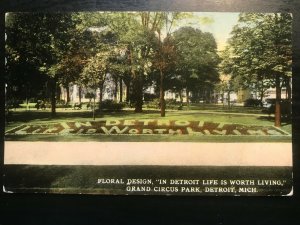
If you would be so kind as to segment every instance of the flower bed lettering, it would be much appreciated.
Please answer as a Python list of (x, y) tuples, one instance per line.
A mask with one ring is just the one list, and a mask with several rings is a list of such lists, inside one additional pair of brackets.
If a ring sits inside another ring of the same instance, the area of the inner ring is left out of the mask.
[(48, 134), (69, 135), (113, 135), (196, 135), (200, 136), (207, 135), (256, 135), (260, 136), (289, 135), (289, 134), (273, 126), (260, 126), (250, 125), (234, 124), (218, 123), (202, 121), (171, 120), (157, 120), (146, 119), (142, 120), (106, 120), (82, 122), (64, 122), (52, 124), (25, 124), (7, 131), (6, 135)]

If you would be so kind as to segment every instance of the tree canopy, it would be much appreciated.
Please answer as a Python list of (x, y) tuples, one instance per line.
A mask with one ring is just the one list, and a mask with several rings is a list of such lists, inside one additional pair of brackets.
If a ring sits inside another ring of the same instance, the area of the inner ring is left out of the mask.
[(198, 29), (190, 27), (183, 27), (174, 32), (174, 40), (178, 57), (178, 65), (176, 68), (177, 79), (179, 79), (182, 84), (181, 88), (182, 87), (186, 89), (186, 94), (188, 98), (189, 92), (193, 90), (195, 94), (204, 87), (211, 87), (218, 82), (219, 78), (218, 74), (217, 67), (220, 61), (219, 57), (217, 53), (217, 47), (215, 39), (211, 33), (205, 33)]
[(220, 61), (217, 51), (216, 41), (211, 33), (203, 32), (199, 29), (179, 26), (179, 21), (191, 17), (192, 13), (166, 12), (103, 12), (99, 13), (76, 13), (64, 14), (58, 13), (54, 14), (36, 13), (9, 13), (6, 22), (7, 42), (6, 50), (7, 60), (7, 82), (10, 88), (14, 85), (18, 86), (32, 77), (41, 84), (35, 86), (38, 90), (47, 89), (51, 96), (43, 95), (51, 100), (53, 115), (55, 111), (55, 104), (57, 97), (58, 86), (64, 87), (67, 91), (67, 104), (70, 100), (69, 93), (69, 84), (76, 84), (81, 87), (102, 89), (107, 74), (111, 75), (116, 82), (125, 83), (127, 87), (127, 98), (134, 105), (136, 113), (142, 111), (144, 92), (149, 87), (155, 85), (160, 100), (161, 116), (165, 116), (165, 107), (164, 92), (168, 90), (177, 91), (181, 97), (183, 90), (187, 91), (187, 100), (191, 92), (194, 97), (201, 96), (203, 99), (204, 93), (211, 90), (218, 81), (218, 73), (217, 66)]
[(235, 82), (243, 87), (250, 87), (260, 92), (262, 98), (266, 89), (272, 87), (276, 87), (276, 96), (277, 104), (275, 116), (275, 125), (280, 127), (280, 109), (281, 89), (283, 85), (290, 89), (290, 78), (292, 74), (292, 46), (291, 33), (292, 19), (291, 14), (283, 13), (264, 14), (250, 13), (240, 13), (238, 24), (233, 29), (227, 47), (223, 53), (223, 59), (221, 67), (222, 71), (226, 74), (230, 74)]

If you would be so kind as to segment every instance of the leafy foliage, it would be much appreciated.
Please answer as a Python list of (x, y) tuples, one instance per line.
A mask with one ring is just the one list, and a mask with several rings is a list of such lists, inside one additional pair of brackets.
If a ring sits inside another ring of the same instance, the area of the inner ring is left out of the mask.
[(218, 81), (218, 75), (217, 66), (220, 60), (217, 51), (217, 46), (214, 38), (211, 33), (203, 33), (201, 30), (190, 27), (183, 27), (174, 32), (174, 37), (177, 55), (178, 55), (178, 64), (176, 68), (176, 79), (175, 83), (181, 83), (181, 88), (184, 88), (189, 91), (191, 90), (195, 92), (200, 89), (205, 87), (212, 88)]
[[(213, 35), (190, 27), (185, 27), (175, 30), (181, 20), (192, 18), (192, 13), (166, 12), (92, 12), (90, 13), (57, 13), (53, 14), (41, 13), (9, 13), (6, 24), (7, 32), (7, 44), (6, 48), (7, 60), (7, 71), (6, 82), (11, 94), (16, 86), (18, 90), (30, 90), (32, 93), (26, 93), (27, 97), (43, 96), (51, 99), (52, 109), (55, 110), (55, 106), (58, 86), (62, 86), (69, 92), (69, 84), (76, 84), (80, 87), (84, 86), (95, 93), (99, 87), (102, 93), (108, 73), (116, 82), (127, 84), (127, 97), (135, 107), (136, 112), (142, 112), (144, 92), (149, 86), (156, 86), (156, 90), (160, 92), (160, 105), (165, 106), (164, 95), (165, 90), (174, 90), (180, 93), (185, 89), (196, 97), (205, 92), (211, 91), (218, 80), (218, 74), (217, 67), (219, 60), (216, 49), (216, 43)], [(203, 18), (202, 23), (212, 23), (208, 18)], [(24, 92), (15, 90), (15, 95), (22, 96)], [(163, 115), (164, 108), (160, 107)]]
[(239, 17), (239, 22), (233, 29), (229, 44), (223, 53), (223, 60), (221, 68), (224, 73), (231, 75), (236, 84), (253, 89), (260, 93), (262, 99), (267, 88), (272, 87), (276, 87), (276, 101), (275, 125), (280, 127), (280, 108), (281, 88), (284, 84), (290, 90), (289, 78), (291, 77), (292, 55), (291, 27), (292, 21), (291, 14), (283, 13), (264, 14), (248, 13), (242, 13)]
[[(290, 14), (262, 14), (246, 13), (240, 15), (239, 22), (234, 28), (228, 46), (223, 53), (222, 71), (226, 74), (231, 74), (233, 79), (237, 80), (240, 86), (248, 87), (262, 85), (267, 86), (265, 87), (275, 86), (274, 74), (279, 74), (283, 77), (287, 76), (291, 76), (291, 64), (292, 60), (291, 43), (291, 23), (292, 19)], [(263, 85), (260, 81), (264, 80)]]

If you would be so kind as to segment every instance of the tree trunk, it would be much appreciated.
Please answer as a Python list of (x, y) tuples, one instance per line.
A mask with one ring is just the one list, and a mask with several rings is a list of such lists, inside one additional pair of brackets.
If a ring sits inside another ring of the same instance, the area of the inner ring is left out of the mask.
[(78, 90), (79, 98), (79, 104), (81, 104), (81, 99), (82, 91), (82, 87), (80, 85)]
[(227, 100), (228, 98), (228, 107), (229, 109), (231, 105), (230, 104), (230, 92), (229, 90), (227, 94), (228, 96)]
[(286, 79), (286, 88), (287, 98), (290, 103), (291, 103), (291, 98), (292, 100), (291, 94), (292, 96), (291, 84), (290, 79), (288, 76)]
[(126, 102), (129, 103), (130, 101), (130, 83), (129, 81), (126, 85)]
[(281, 101), (281, 91), (280, 78), (279, 74), (276, 74), (275, 82), (276, 88), (276, 94), (275, 111), (275, 125), (276, 127), (280, 127), (281, 125), (281, 103), (280, 105)]
[(26, 90), (25, 89), (26, 97), (26, 109), (28, 112), (29, 108), (29, 96), (31, 95), (28, 94), (29, 90), (30, 90), (28, 86), (30, 85), (27, 85), (25, 86)]
[(135, 111), (136, 113), (140, 113), (142, 112), (143, 100), (143, 86), (142, 77), (140, 77), (144, 75), (139, 75), (134, 81), (134, 90), (135, 106)]
[(60, 85), (57, 85), (56, 90), (56, 98), (57, 100), (61, 100), (61, 89)]
[(264, 95), (264, 91), (261, 91), (260, 94), (259, 98), (260, 96), (260, 102), (264, 101), (263, 100)]
[(114, 79), (115, 87), (113, 95), (114, 95), (113, 98), (114, 96), (114, 101), (118, 102), (117, 101), (118, 87), (118, 79), (116, 78)]
[(119, 91), (120, 97), (119, 102), (123, 102), (123, 85), (122, 78), (120, 78), (120, 87)]
[(180, 104), (182, 107), (183, 103), (182, 90), (179, 91)]
[(69, 85), (67, 85), (65, 86), (66, 90), (67, 98), (66, 104), (68, 104), (70, 101), (70, 92)]
[(99, 99), (100, 105), (102, 103), (103, 99), (103, 87), (102, 85), (99, 89), (100, 91), (99, 95)]
[(51, 85), (51, 115), (53, 118), (56, 114), (56, 82), (55, 78), (51, 78), (50, 83), (51, 83), (50, 87)]
[(143, 70), (142, 72), (140, 71), (136, 72), (133, 67), (134, 63), (133, 62), (132, 51), (130, 48), (130, 54), (129, 54), (131, 65), (132, 65), (131, 72), (133, 79), (133, 97), (135, 101), (135, 112), (139, 113), (142, 112), (143, 98)]
[(207, 103), (212, 103), (212, 96), (210, 88), (207, 93)]
[(186, 89), (186, 99), (187, 107), (189, 110), (189, 91), (187, 87)]
[(224, 101), (225, 95), (225, 91), (222, 91), (222, 95), (221, 100), (223, 107), (225, 105)]
[(29, 101), (27, 96), (26, 98), (26, 109), (28, 112), (29, 108)]
[(262, 82), (264, 82), (262, 78), (261, 82), (261, 86), (260, 95), (260, 100), (262, 103), (263, 99), (265, 92), (264, 83)]
[(100, 85), (99, 90), (100, 91), (99, 96), (99, 111), (102, 111), (102, 107), (103, 95), (103, 85)]
[(93, 113), (93, 120), (95, 120), (95, 106), (96, 92), (96, 88), (94, 91), (93, 104), (93, 111), (92, 109)]
[(163, 87), (164, 83), (163, 85), (164, 78), (163, 73), (161, 68), (160, 71), (160, 105), (161, 117), (165, 117), (165, 108), (166, 104), (165, 106), (164, 91), (164, 85)]
[(94, 95), (93, 102), (93, 120), (95, 120), (95, 97)]

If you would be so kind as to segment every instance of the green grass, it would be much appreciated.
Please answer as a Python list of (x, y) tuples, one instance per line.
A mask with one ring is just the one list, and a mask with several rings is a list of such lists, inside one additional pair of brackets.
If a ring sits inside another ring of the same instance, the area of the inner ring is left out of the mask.
[[(157, 110), (146, 110), (142, 113), (134, 113), (132, 109), (127, 109), (120, 112), (104, 112), (96, 114), (96, 121), (112, 119), (133, 119), (137, 120), (142, 119), (158, 119), (177, 120), (202, 121), (219, 123), (238, 124), (265, 126), (272, 126), (274, 123), (274, 117), (259, 113), (257, 109), (248, 109), (245, 107), (240, 107), (236, 106), (226, 110), (223, 106), (209, 105), (197, 105), (198, 109), (194, 108), (189, 110), (170, 110), (166, 112), (166, 117), (164, 118), (160, 117), (160, 112)], [(6, 136), (6, 140), (17, 140), (40, 141), (46, 140), (51, 141), (184, 141), (190, 141), (195, 142), (200, 141), (213, 142), (211, 141), (226, 142), (241, 142), (248, 141), (252, 142), (269, 141), (291, 141), (291, 137), (287, 136), (277, 137), (268, 137), (246, 136), (242, 137), (238, 136), (225, 137), (207, 136), (198, 137), (192, 136), (184, 136), (154, 135), (133, 136), (122, 135), (114, 136), (97, 135), (97, 136), (90, 135), (80, 136), (71, 135), (67, 136), (55, 135), (13, 135), (9, 136)], [(87, 110), (58, 109), (55, 118), (51, 117), (50, 110), (33, 110), (27, 111), (23, 109), (18, 109), (12, 112), (11, 121), (6, 125), (5, 129), (8, 130), (23, 124), (25, 123), (36, 124), (43, 124), (73, 121), (92, 121), (92, 112)], [(283, 121), (281, 129), (291, 134), (291, 123)], [(256, 110), (256, 113), (250, 113), (250, 110)], [(198, 107), (204, 107), (201, 109)]]
[[(203, 110), (207, 111), (224, 112), (241, 113), (262, 114), (262, 108), (258, 107), (252, 107), (236, 106), (234, 105), (230, 107), (226, 106), (228, 105), (212, 104), (190, 104), (192, 105), (188, 108), (191, 110)], [(183, 108), (186, 109), (186, 108), (187, 107)]]

